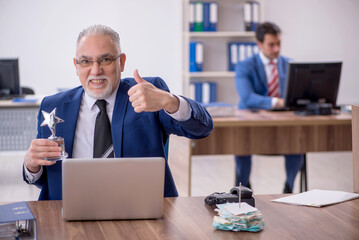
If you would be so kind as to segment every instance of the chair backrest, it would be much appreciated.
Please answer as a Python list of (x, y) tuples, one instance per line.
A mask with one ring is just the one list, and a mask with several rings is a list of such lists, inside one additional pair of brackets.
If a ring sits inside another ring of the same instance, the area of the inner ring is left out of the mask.
[(359, 193), (359, 106), (352, 105), (352, 141), (353, 161), (353, 182), (354, 192), (355, 192)]
[(22, 94), (29, 95), (34, 95), (35, 94), (33, 89), (32, 89), (28, 87), (21, 87)]

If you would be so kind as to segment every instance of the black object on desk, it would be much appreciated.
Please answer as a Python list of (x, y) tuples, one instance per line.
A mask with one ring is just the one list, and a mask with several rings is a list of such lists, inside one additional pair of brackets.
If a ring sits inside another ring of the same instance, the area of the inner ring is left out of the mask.
[(241, 187), (237, 186), (238, 187), (231, 188), (230, 193), (220, 192), (216, 192), (208, 196), (204, 200), (206, 204), (211, 206), (212, 205), (218, 204), (239, 202), (239, 192), (241, 192), (241, 202), (245, 202), (254, 207), (255, 207), (255, 201), (253, 197), (252, 196), (252, 190), (246, 187), (242, 186)]

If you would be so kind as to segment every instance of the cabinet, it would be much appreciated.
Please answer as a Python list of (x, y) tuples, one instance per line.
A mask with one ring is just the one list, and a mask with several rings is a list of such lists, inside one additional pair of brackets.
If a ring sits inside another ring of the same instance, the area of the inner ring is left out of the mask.
[(10, 100), (2, 100), (0, 103), (0, 151), (24, 151), (28, 149), (32, 140), (36, 138), (37, 130), (37, 115), (39, 110), (40, 102), (32, 103), (15, 103)]
[[(211, 32), (193, 32), (189, 31), (190, 13), (190, 0), (183, 0), (183, 87), (184, 96), (190, 97), (190, 82), (204, 82), (208, 81), (217, 83), (217, 102), (225, 102), (233, 104), (237, 104), (240, 99), (236, 90), (234, 81), (235, 73), (228, 70), (228, 63), (229, 59), (228, 46), (228, 42), (255, 42), (255, 32), (245, 31), (244, 16), (243, 17), (244, 6), (247, 0), (217, 0), (218, 8), (218, 16), (217, 31)], [(204, 50), (203, 71), (199, 72), (189, 72), (189, 46), (191, 41), (199, 41), (203, 42)], [(261, 22), (263, 18), (263, 0), (256, 0), (259, 4), (259, 21)]]

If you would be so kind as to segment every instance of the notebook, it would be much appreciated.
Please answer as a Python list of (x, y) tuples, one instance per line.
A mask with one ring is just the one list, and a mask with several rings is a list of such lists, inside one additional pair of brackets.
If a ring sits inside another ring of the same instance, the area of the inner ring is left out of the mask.
[(148, 158), (143, 158), (122, 158), (90, 159), (65, 159), (62, 163), (62, 181), (63, 207), (62, 212), (64, 220), (95, 220), (118, 219), (148, 219), (161, 218), (163, 214), (165, 159), (160, 157)]

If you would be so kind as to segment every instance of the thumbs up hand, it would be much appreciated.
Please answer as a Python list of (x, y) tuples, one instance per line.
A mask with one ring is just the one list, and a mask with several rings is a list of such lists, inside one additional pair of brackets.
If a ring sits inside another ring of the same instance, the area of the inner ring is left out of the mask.
[(128, 93), (130, 102), (131, 102), (135, 112), (139, 113), (144, 111), (153, 112), (158, 111), (164, 109), (168, 112), (171, 113), (178, 111), (179, 105), (179, 99), (172, 94), (168, 92), (155, 87), (155, 86), (143, 79), (139, 74), (137, 68), (134, 72), (134, 78), (137, 84), (129, 89)]

